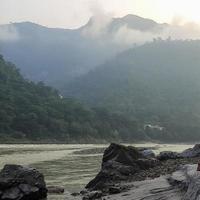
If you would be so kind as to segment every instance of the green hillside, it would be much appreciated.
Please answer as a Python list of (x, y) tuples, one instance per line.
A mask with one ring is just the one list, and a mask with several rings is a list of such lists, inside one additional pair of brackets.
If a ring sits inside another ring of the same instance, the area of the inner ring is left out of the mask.
[(25, 141), (46, 142), (98, 142), (131, 139), (133, 140), (144, 139), (144, 135), (141, 134), (138, 125), (135, 121), (131, 121), (118, 115), (109, 114), (106, 110), (98, 108), (99, 109), (91, 109), (83, 105), (72, 99), (62, 98), (56, 90), (46, 86), (41, 82), (36, 84), (24, 79), (17, 68), (12, 64), (4, 60), (2, 56), (0, 56), (0, 142)]
[(68, 85), (65, 91), (65, 95), (76, 97), (92, 106), (104, 106), (111, 112), (125, 115), (133, 119), (137, 119), (144, 124), (158, 125), (164, 127), (168, 133), (160, 136), (155, 135), (156, 138), (160, 137), (161, 140), (165, 138), (172, 140), (181, 141), (200, 140), (200, 50), (200, 41), (169, 41), (155, 40), (154, 42), (126, 51), (108, 62)]

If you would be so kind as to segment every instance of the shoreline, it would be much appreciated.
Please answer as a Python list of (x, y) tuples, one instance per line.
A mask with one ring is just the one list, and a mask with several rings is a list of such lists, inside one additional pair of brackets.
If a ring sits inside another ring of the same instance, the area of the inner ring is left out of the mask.
[[(39, 142), (33, 141), (21, 141), (21, 139), (18, 143), (18, 141), (14, 141), (2, 142), (0, 140), (0, 145), (21, 145), (25, 144), (36, 145), (46, 145), (50, 144), (55, 145), (109, 145), (109, 144), (114, 142), (115, 144), (115, 141), (109, 142), (111, 141), (99, 142), (101, 141), (97, 142), (71, 142), (53, 141), (37, 141)], [(193, 145), (199, 143), (200, 143), (200, 140), (199, 142), (195, 141), (187, 142), (177, 142), (153, 141), (139, 141), (127, 142), (123, 141), (121, 142), (117, 142), (118, 144), (125, 145), (132, 145), (132, 144), (136, 145), (140, 144), (139, 145), (145, 144), (143, 145), (150, 144), (156, 144), (161, 145), (165, 144), (174, 145)]]
[[(180, 169), (181, 166), (194, 165), (198, 163), (200, 159), (200, 144), (195, 145), (193, 148), (185, 149), (182, 153), (172, 152), (162, 152), (158, 155), (155, 155), (152, 150), (146, 149), (138, 149), (137, 147), (127, 146), (112, 143), (104, 152), (101, 166), (102, 166), (99, 172), (94, 179), (89, 182), (86, 186), (87, 191), (83, 198), (84, 200), (91, 199), (96, 199), (97, 196), (107, 197), (107, 196), (121, 194), (129, 191), (134, 189), (134, 183), (139, 182), (137, 183), (162, 179), (162, 177), (168, 177)], [(171, 188), (170, 185), (171, 183), (165, 178), (165, 182), (168, 182), (167, 187)], [(145, 190), (144, 186), (140, 191), (140, 193), (143, 188), (144, 192)], [(129, 192), (130, 197), (134, 197), (132, 193), (132, 196)], [(197, 171), (194, 167), (192, 171)], [(114, 199), (120, 199), (119, 197)]]

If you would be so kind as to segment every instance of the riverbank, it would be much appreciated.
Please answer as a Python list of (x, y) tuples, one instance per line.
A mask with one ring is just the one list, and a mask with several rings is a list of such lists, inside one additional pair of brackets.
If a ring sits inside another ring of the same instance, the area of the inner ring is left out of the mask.
[[(47, 200), (54, 200), (75, 199), (70, 194), (75, 192), (76, 193), (84, 189), (84, 187), (89, 181), (93, 179), (100, 169), (103, 155), (103, 151), (109, 146), (104, 144), (99, 145), (93, 144), (88, 145), (66, 144), (37, 144), (9, 145), (3, 144), (5, 145), (0, 145), (0, 157), (1, 155), (0, 164), (0, 169), (6, 164), (17, 164), (29, 166), (37, 169), (44, 174), (46, 183), (50, 186), (52, 185), (63, 186), (65, 189), (65, 193), (61, 195), (50, 195)], [(161, 144), (147, 143), (135, 144), (129, 144), (140, 148), (151, 148), (156, 155), (163, 151), (170, 151), (181, 152), (184, 150), (194, 146), (195, 145), (171, 144)], [(76, 197), (77, 199), (80, 197)]]
[[(119, 194), (128, 195), (132, 198), (137, 199), (137, 196), (134, 196), (136, 192), (134, 188), (140, 187), (139, 191), (142, 192), (142, 184), (144, 192), (146, 189), (146, 185), (151, 185), (150, 189), (154, 189), (159, 191), (161, 190), (160, 185), (164, 184), (163, 188), (167, 188), (161, 196), (167, 191), (169, 195), (173, 196), (173, 192), (169, 190), (175, 190), (178, 188), (173, 188), (167, 177), (175, 172), (180, 169), (181, 166), (184, 166), (198, 163), (200, 156), (200, 145), (196, 145), (192, 148), (190, 148), (180, 153), (174, 152), (162, 152), (157, 156), (150, 150), (144, 148), (140, 149), (128, 146), (128, 147), (116, 144), (112, 144), (105, 150), (102, 161), (102, 166), (100, 171), (95, 178), (86, 185), (87, 190), (83, 197), (85, 199), (96, 199), (97, 197), (104, 196), (106, 197), (115, 194)], [(116, 195), (114, 199), (120, 199), (122, 198)], [(178, 200), (178, 196), (175, 198), (177, 194), (173, 197)], [(147, 199), (155, 199), (153, 198), (144, 198)], [(155, 188), (159, 185), (159, 188)]]
[(165, 200), (198, 200), (200, 197), (199, 193), (200, 189), (200, 172), (196, 172), (197, 166), (198, 165), (185, 165), (173, 173), (172, 174), (149, 180), (132, 182), (133, 183), (128, 183), (131, 185), (130, 190), (122, 193), (118, 194), (109, 195), (104, 197), (105, 200), (134, 200), (156, 200), (160, 199)]

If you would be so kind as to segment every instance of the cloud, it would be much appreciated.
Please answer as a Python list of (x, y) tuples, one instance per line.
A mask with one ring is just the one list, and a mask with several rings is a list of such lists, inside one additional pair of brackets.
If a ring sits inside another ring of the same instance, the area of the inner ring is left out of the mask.
[(0, 27), (0, 41), (15, 41), (19, 39), (19, 35), (18, 32), (14, 26), (15, 25), (3, 25), (1, 26)]
[(158, 34), (148, 31), (149, 32), (145, 31), (144, 32), (139, 30), (128, 28), (126, 24), (125, 26), (120, 27), (117, 32), (113, 35), (113, 42), (119, 45), (128, 46), (132, 46), (133, 44), (138, 45), (140, 45), (146, 42), (151, 41), (155, 38), (162, 36), (160, 35), (162, 34)]
[(171, 36), (173, 40), (174, 39), (183, 39), (181, 40), (191, 39), (195, 40), (196, 39), (200, 39), (200, 28), (199, 24), (197, 24), (192, 22), (188, 22), (180, 26), (172, 26), (165, 31), (165, 34), (167, 34)]
[(115, 32), (109, 31), (109, 27), (113, 20), (113, 14), (105, 11), (101, 5), (96, 3), (90, 5), (90, 10), (93, 16), (87, 26), (83, 29), (82, 33), (85, 37), (96, 40), (98, 43), (106, 45), (111, 43), (115, 45), (119, 45), (121, 47), (130, 47), (134, 45), (134, 44), (139, 45), (143, 44), (143, 43), (152, 41), (156, 38), (161, 38), (164, 40), (169, 38), (169, 37), (173, 40), (198, 39), (200, 39), (200, 25), (196, 23), (192, 22), (187, 22), (184, 17), (179, 16), (175, 16), (172, 21), (169, 25), (165, 24), (165, 25), (158, 24), (158, 26), (154, 28), (144, 31), (139, 30), (130, 28), (128, 25), (124, 24), (119, 27)]
[(107, 33), (107, 29), (109, 25), (112, 21), (113, 20), (113, 16), (112, 14), (105, 11), (103, 7), (100, 3), (94, 2), (96, 3), (90, 3), (90, 12), (92, 13), (92, 17), (90, 19), (88, 26), (87, 26), (83, 29), (82, 34), (87, 37), (89, 37), (95, 39), (100, 38)]

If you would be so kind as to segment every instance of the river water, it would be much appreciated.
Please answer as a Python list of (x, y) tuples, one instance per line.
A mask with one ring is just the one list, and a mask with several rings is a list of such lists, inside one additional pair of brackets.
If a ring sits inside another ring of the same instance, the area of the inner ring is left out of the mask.
[[(60, 186), (64, 186), (66, 191), (64, 195), (54, 196), (49, 196), (48, 200), (60, 200), (69, 199), (69, 195), (70, 193), (79, 191), (96, 175), (100, 168), (102, 156), (102, 150), (109, 145), (98, 145), (94, 144), (86, 145), (64, 145), (48, 144), (46, 145), (0, 145), (0, 169), (6, 164), (14, 164), (27, 165), (36, 168), (44, 174), (47, 185)], [(184, 150), (193, 146), (194, 145), (177, 144), (179, 145), (171, 144), (157, 144), (148, 143), (144, 144), (130, 144), (138, 147), (149, 147), (153, 149), (157, 153), (168, 150), (180, 152)]]

